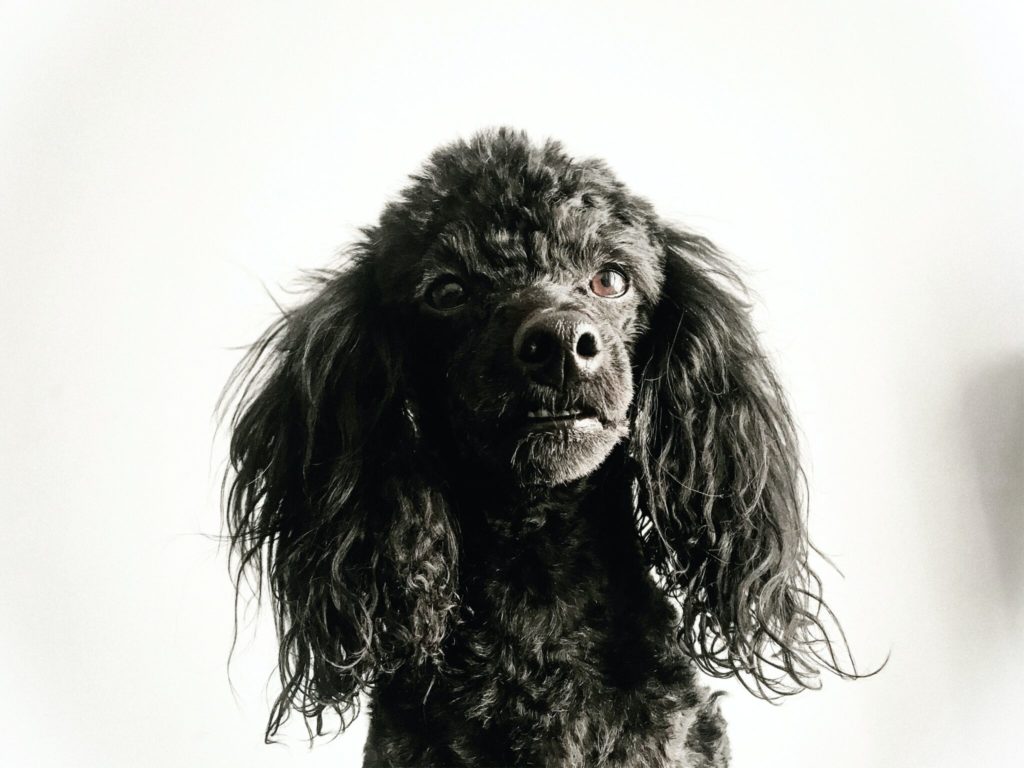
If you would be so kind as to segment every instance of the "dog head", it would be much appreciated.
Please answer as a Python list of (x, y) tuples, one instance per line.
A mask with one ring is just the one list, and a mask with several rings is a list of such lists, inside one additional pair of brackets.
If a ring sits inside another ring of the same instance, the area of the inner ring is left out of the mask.
[(515, 134), (500, 134), (439, 151), (400, 201), (386, 208), (380, 227), (372, 233), (381, 300), (400, 322), (410, 364), (406, 381), (423, 432), (432, 446), (451, 445), (461, 466), (476, 466), (499, 482), (506, 478), (519, 484), (555, 485), (590, 474), (629, 432), (629, 413), (634, 393), (633, 350), (658, 302), (665, 261), (653, 230), (650, 207), (625, 193), (602, 163), (575, 163), (553, 143), (537, 149)]
[(267, 730), (271, 734), (293, 708), (312, 718), (328, 707), (352, 713), (360, 693), (385, 671), (439, 657), (457, 607), (458, 534), (448, 495), (457, 472), (539, 491), (590, 476), (618, 448), (613, 477), (634, 501), (638, 536), (663, 586), (679, 605), (679, 640), (698, 665), (714, 675), (740, 674), (760, 694), (787, 693), (813, 684), (818, 667), (838, 669), (824, 625), (829, 615), (808, 562), (795, 434), (782, 391), (757, 341), (735, 272), (709, 241), (663, 223), (647, 203), (629, 193), (602, 162), (572, 160), (555, 142), (536, 147), (520, 133), (501, 130), (440, 149), (337, 270), (315, 274), (312, 297), (271, 326), (237, 371), (226, 510), (240, 578), (249, 567), (269, 583), (279, 629), (282, 690)]

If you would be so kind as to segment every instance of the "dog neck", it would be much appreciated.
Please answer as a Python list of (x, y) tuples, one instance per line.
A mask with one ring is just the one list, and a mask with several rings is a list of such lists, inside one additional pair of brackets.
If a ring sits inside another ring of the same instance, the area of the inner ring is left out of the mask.
[(541, 613), (556, 606), (563, 611), (574, 606), (579, 610), (607, 600), (608, 579), (627, 570), (638, 576), (645, 572), (639, 553), (639, 543), (630, 512), (630, 499), (623, 497), (621, 481), (610, 477), (612, 469), (604, 468), (585, 478), (557, 487), (506, 487), (495, 493), (495, 486), (468, 482), (458, 489), (454, 504), (461, 535), (461, 576), (463, 596), (472, 609), (501, 614), (512, 600), (520, 613), (528, 606)]
[(460, 522), (471, 529), (484, 528), (492, 535), (500, 538), (515, 537), (537, 532), (555, 522), (576, 517), (588, 506), (594, 494), (595, 479), (587, 477), (558, 487), (526, 486), (481, 482), (466, 483), (456, 490)]

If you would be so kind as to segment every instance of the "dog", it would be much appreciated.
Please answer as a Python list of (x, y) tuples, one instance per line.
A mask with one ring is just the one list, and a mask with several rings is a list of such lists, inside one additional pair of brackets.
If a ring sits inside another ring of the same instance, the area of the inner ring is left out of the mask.
[(709, 240), (665, 222), (598, 160), (572, 158), (556, 141), (537, 145), (520, 132), (501, 128), (440, 148), (337, 268), (314, 273), (309, 300), (283, 314), (250, 349), (231, 380), (230, 464), (225, 481), (225, 510), (238, 590), (250, 574), (269, 591), (278, 631), (281, 691), (269, 715), (268, 741), (294, 710), (315, 734), (325, 733), (324, 714), (334, 712), (348, 726), (366, 699), (371, 711), (364, 766), (725, 766), (730, 752), (717, 700), (696, 675), (736, 676), (755, 694), (769, 698), (816, 686), (820, 669), (851, 676), (837, 660), (836, 628), (808, 559), (803, 480), (793, 422), (782, 389), (752, 326), (745, 291), (735, 269)]

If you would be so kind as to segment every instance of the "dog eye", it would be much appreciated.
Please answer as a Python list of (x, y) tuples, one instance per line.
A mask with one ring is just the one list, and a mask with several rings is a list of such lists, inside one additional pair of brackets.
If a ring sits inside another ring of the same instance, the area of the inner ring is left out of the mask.
[(427, 302), (431, 307), (440, 310), (452, 309), (466, 303), (466, 292), (464, 286), (456, 277), (448, 276), (438, 279), (428, 288), (426, 296)]
[(603, 298), (617, 298), (622, 296), (629, 290), (629, 282), (625, 274), (617, 269), (606, 267), (598, 272), (591, 278), (590, 289), (596, 295)]

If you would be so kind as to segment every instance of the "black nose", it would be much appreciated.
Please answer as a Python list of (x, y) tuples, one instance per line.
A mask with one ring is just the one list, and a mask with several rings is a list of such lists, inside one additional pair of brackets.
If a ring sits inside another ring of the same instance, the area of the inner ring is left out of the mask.
[(599, 370), (604, 358), (601, 339), (597, 328), (584, 314), (570, 310), (560, 310), (547, 312), (535, 312), (526, 319), (515, 334), (513, 342), (515, 358), (529, 377), (538, 383), (560, 389), (568, 381), (589, 376)]

